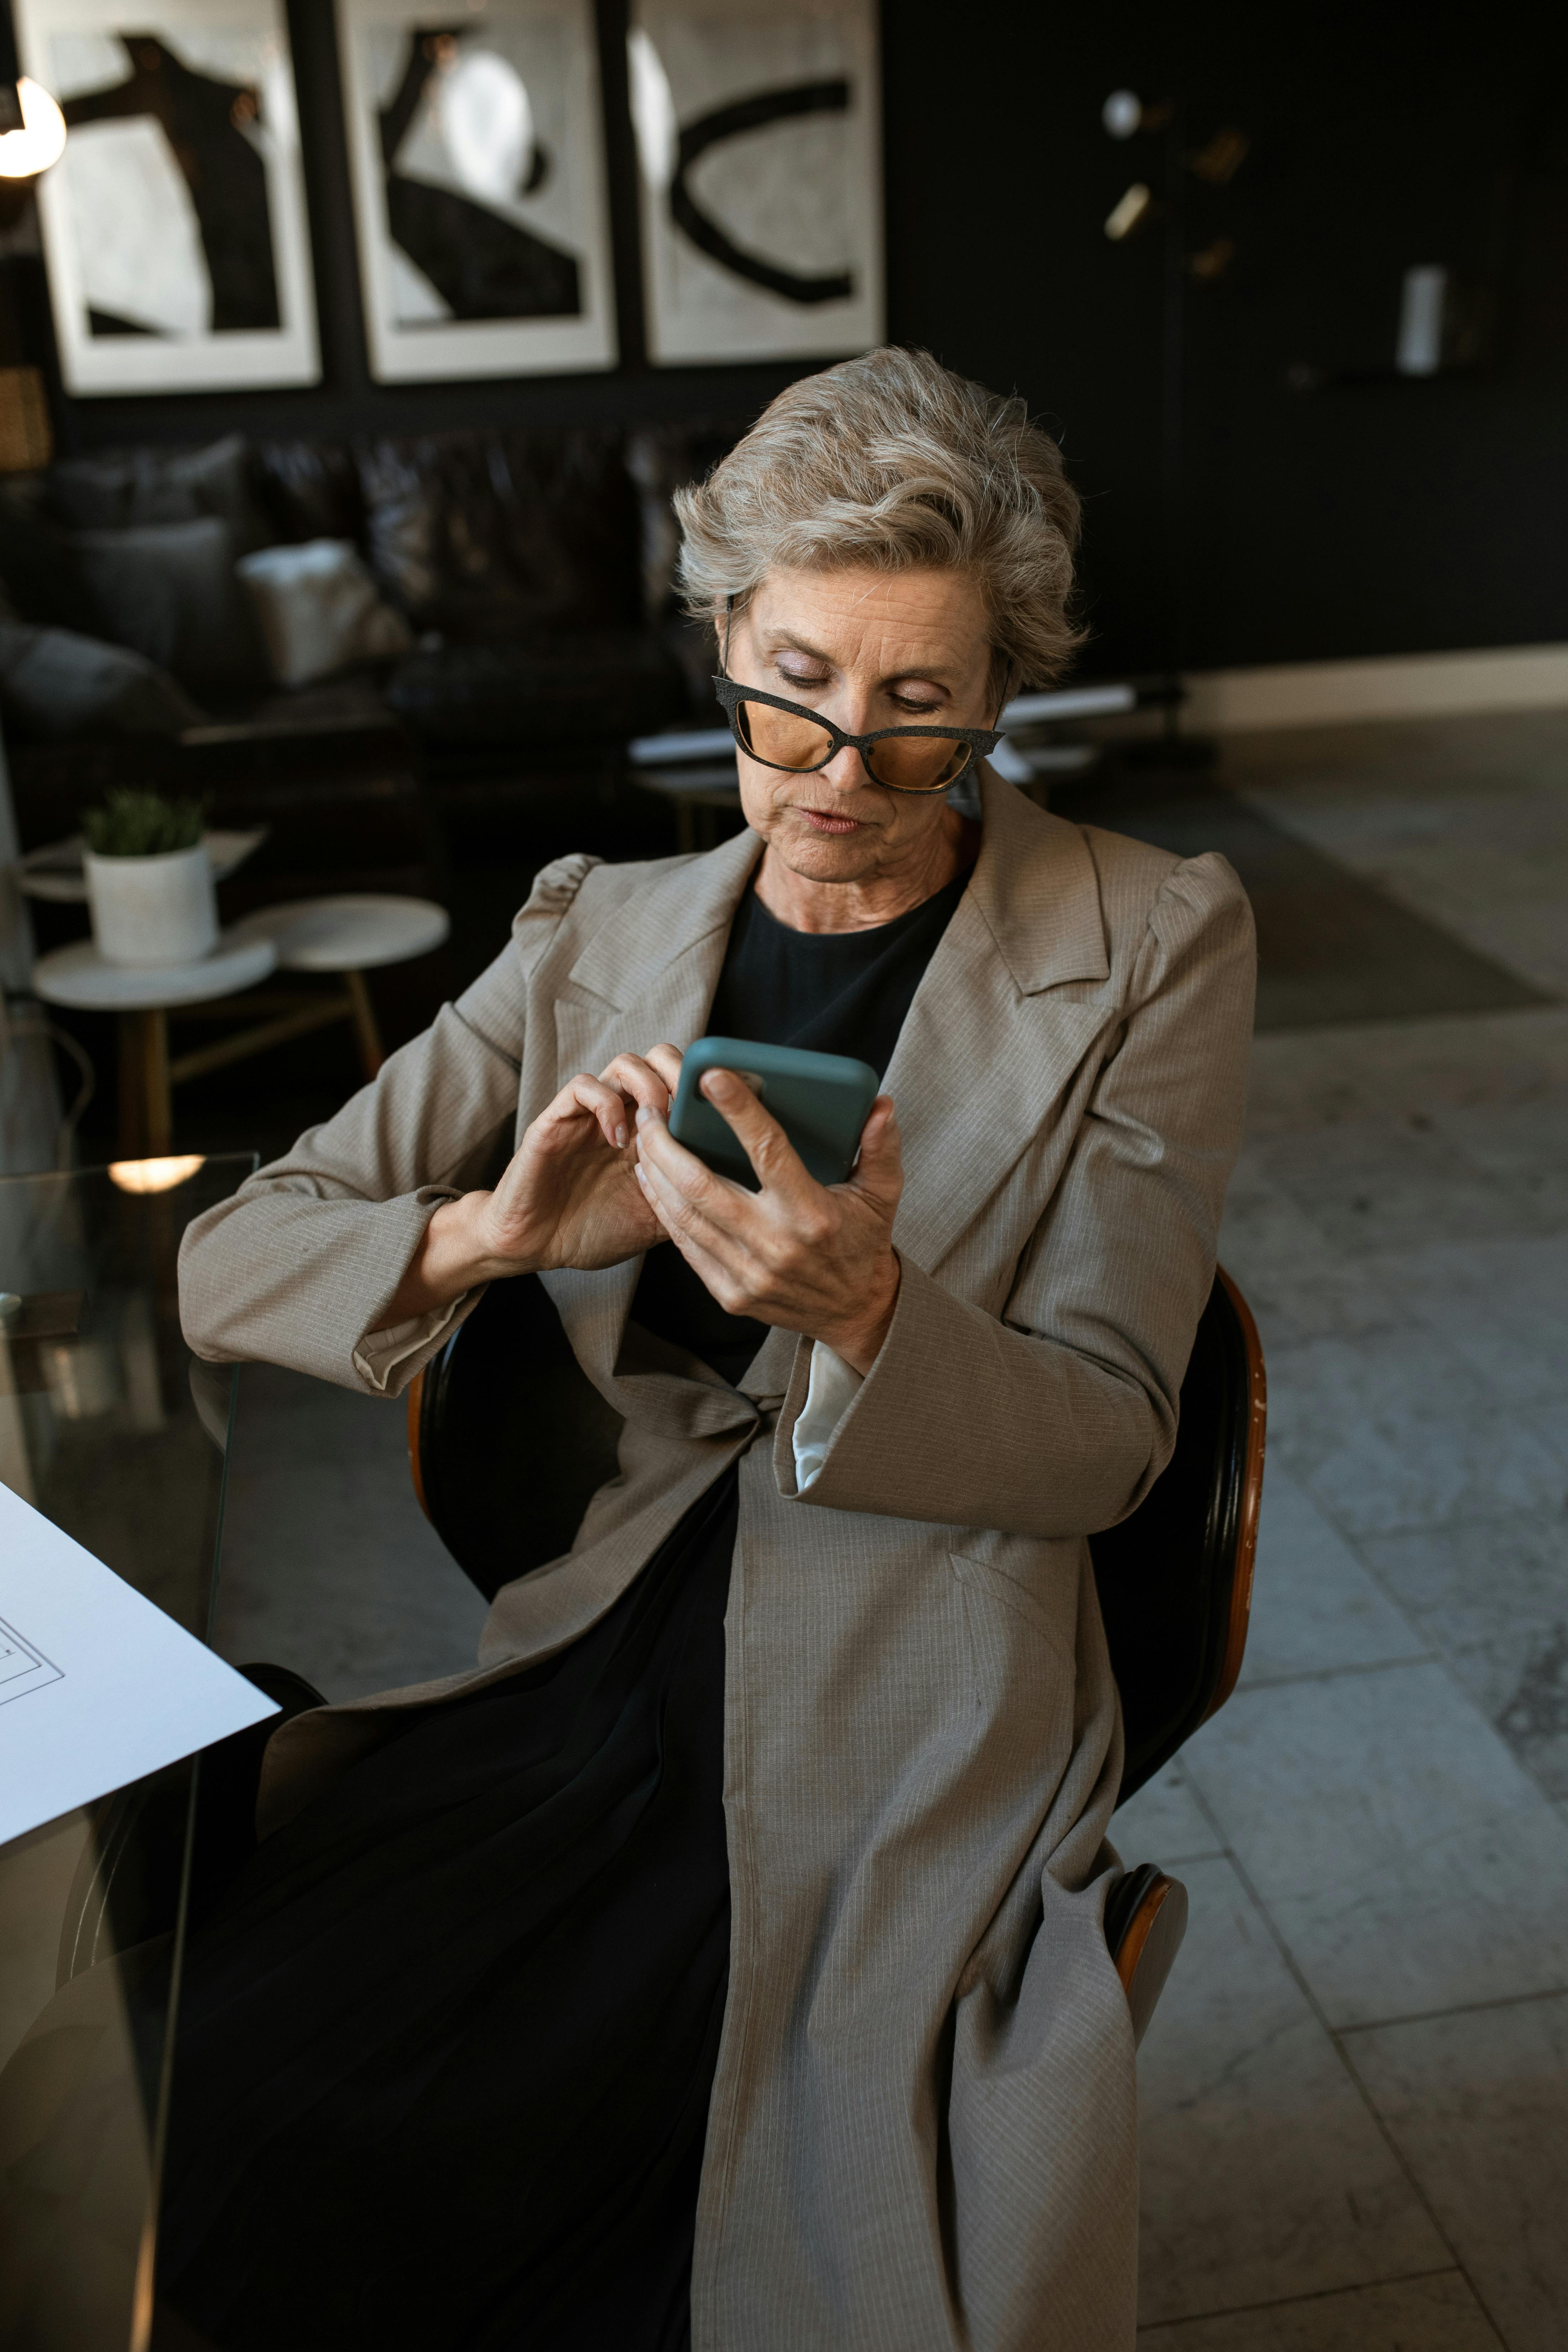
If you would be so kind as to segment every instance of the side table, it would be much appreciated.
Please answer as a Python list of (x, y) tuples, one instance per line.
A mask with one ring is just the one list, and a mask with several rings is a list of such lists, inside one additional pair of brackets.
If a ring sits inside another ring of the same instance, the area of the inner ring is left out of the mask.
[(321, 1017), (348, 1019), (353, 1024), (365, 1076), (373, 1079), (385, 1056), (363, 973), (368, 970), (414, 959), (442, 945), (448, 935), (451, 922), (445, 909), (432, 901), (392, 895), (348, 894), (290, 902), (258, 910), (238, 922), (228, 935), (237, 940), (270, 940), (283, 971), (333, 973), (344, 983), (339, 995), (326, 999)]
[[(364, 971), (428, 952), (446, 940), (449, 916), (433, 901), (393, 896), (350, 894), (262, 908), (224, 931), (215, 953), (194, 963), (156, 969), (108, 964), (89, 940), (78, 942), (40, 958), (33, 971), (37, 995), (54, 1003), (120, 1016), (120, 1150), (124, 1158), (165, 1156), (171, 1146), (173, 1087), (342, 1020), (353, 1025), (365, 1077), (374, 1077), (384, 1056)], [(170, 1013), (205, 1017), (239, 991), (254, 989), (246, 1009), (264, 1016), (207, 1045), (171, 1058), (166, 1030)], [(255, 985), (280, 968), (288, 972), (335, 974), (342, 984), (336, 990), (258, 990)]]
[(241, 941), (227, 930), (212, 954), (192, 964), (147, 968), (111, 964), (101, 959), (92, 940), (79, 941), (43, 956), (34, 967), (33, 988), (46, 1001), (74, 1009), (112, 1013), (118, 1016), (120, 1053), (120, 1149), (123, 1158), (163, 1156), (171, 1149), (171, 1086), (192, 1074), (190, 1055), (170, 1062), (166, 1018), (170, 1010), (211, 1003), (255, 985), (275, 969), (278, 952), (269, 939), (250, 937)]

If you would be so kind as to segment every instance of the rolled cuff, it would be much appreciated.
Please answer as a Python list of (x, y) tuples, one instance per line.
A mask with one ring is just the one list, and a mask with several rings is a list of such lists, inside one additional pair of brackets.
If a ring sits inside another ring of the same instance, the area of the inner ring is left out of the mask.
[(489, 1285), (480, 1285), (443, 1308), (362, 1337), (353, 1350), (352, 1361), (363, 1384), (380, 1395), (395, 1397), (402, 1393), (428, 1361), (477, 1306)]
[(862, 1385), (862, 1376), (820, 1339), (813, 1344), (805, 1402), (794, 1424), (792, 1437), (797, 1493), (805, 1491), (821, 1472), (837, 1426)]

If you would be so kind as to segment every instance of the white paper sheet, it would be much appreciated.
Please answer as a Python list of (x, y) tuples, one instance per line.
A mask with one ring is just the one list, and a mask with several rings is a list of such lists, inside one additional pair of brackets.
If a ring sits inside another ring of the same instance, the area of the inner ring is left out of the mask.
[(0, 1843), (279, 1711), (272, 1701), (8, 1488), (0, 1486)]

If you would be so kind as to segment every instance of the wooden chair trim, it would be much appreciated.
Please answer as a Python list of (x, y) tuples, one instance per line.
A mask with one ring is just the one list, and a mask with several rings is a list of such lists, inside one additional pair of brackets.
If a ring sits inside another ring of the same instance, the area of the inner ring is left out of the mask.
[(1174, 1882), (1162, 1872), (1142, 1897), (1113, 1958), (1124, 1992), (1131, 1998), (1138, 1966), (1161, 1909), (1174, 1891)]
[(1234, 1689), (1243, 1663), (1248, 1628), (1264, 1467), (1267, 1417), (1267, 1381), (1261, 1342), (1251, 1310), (1236, 1281), (1220, 1266), (1217, 1276), (1237, 1317), (1243, 1339), (1247, 1370), (1248, 1402), (1237, 1542), (1237, 1567), (1232, 1587), (1224, 1659), (1215, 1691), (1203, 1719), (1207, 1720), (1226, 1703)]
[(411, 1383), (407, 1395), (407, 1442), (411, 1479), (418, 1504), (426, 1520), (434, 1524), (426, 1493), (421, 1457), (421, 1428), (426, 1367), (422, 1367)]

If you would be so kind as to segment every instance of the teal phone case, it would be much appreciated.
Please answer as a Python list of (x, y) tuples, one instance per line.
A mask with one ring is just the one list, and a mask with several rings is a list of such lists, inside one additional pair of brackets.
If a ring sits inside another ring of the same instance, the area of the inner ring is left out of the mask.
[(842, 1182), (853, 1165), (865, 1119), (879, 1089), (879, 1076), (870, 1066), (854, 1058), (731, 1038), (705, 1037), (687, 1048), (669, 1122), (671, 1135), (717, 1172), (755, 1190), (756, 1179), (733, 1131), (697, 1088), (703, 1073), (718, 1067), (745, 1076), (785, 1133), (809, 1172), (823, 1185)]

